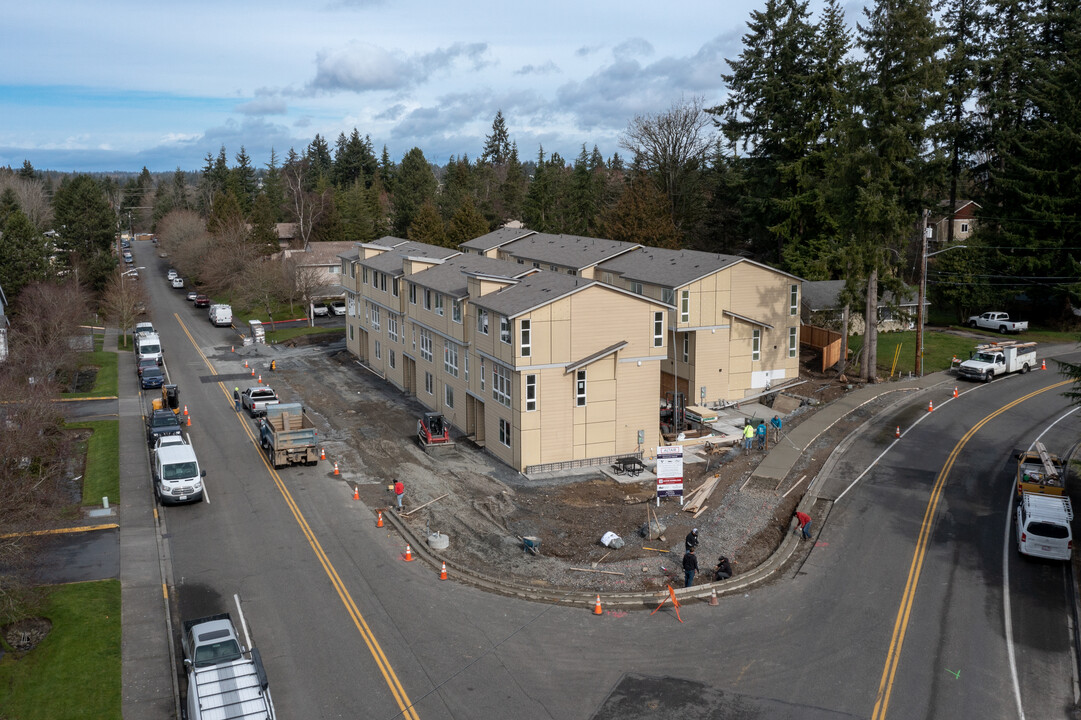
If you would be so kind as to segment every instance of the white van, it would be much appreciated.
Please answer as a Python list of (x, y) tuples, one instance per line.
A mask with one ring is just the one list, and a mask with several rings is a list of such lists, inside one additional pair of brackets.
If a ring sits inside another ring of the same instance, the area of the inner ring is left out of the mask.
[(214, 304), (209, 307), (208, 314), (210, 322), (214, 325), (220, 327), (232, 325), (232, 313), (231, 306), (227, 304)]
[(187, 443), (159, 444), (154, 453), (152, 471), (155, 491), (162, 505), (186, 502), (199, 502), (203, 500), (204, 492), (202, 479), (206, 476), (205, 470), (200, 470), (197, 458), (191, 445)]
[(1017, 507), (1017, 547), (1021, 554), (1042, 558), (1069, 561), (1072, 553), (1072, 535), (1071, 522), (1073, 518), (1072, 507), (1068, 497), (1047, 495), (1025, 492)]
[(149, 333), (150, 334), (157, 334), (152, 323), (143, 321), (135, 324), (133, 334), (136, 336)]
[(162, 363), (162, 349), (159, 336), (155, 333), (143, 333), (136, 336), (135, 345), (137, 363), (141, 359), (154, 359), (160, 366)]

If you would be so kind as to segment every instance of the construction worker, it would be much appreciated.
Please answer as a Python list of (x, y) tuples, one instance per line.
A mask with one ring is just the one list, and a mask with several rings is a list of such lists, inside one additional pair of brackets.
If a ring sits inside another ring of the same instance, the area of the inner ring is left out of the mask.
[(745, 450), (751, 450), (755, 432), (754, 428), (751, 425), (749, 421), (745, 425), (743, 432)]
[(276, 368), (276, 360), (272, 360), (270, 366), (270, 370), (275, 372)]
[(239, 392), (239, 388), (235, 386), (234, 389), (234, 395), (233, 393), (235, 408), (236, 412), (240, 412), (241, 406), (241, 397)]
[(779, 436), (782, 429), (782, 421), (778, 415), (774, 415), (772, 419), (770, 420), (770, 424), (773, 430), (773, 439), (775, 444), (779, 440)]

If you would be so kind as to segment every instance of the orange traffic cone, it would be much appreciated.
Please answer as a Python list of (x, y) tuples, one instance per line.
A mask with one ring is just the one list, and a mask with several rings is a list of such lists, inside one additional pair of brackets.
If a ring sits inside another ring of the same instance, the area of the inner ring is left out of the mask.
[(1044, 359), (1041, 364), (1041, 370), (1046, 370), (1046, 360)]
[(244, 363), (244, 367), (246, 370), (249, 366), (248, 362), (246, 359)]
[(234, 353), (235, 353), (235, 346), (231, 346), (231, 352)]
[(334, 471), (333, 473), (335, 476), (339, 475), (338, 463), (335, 460), (334, 467)]
[(258, 384), (262, 384), (263, 380), (262, 382), (261, 373), (258, 377)]
[(254, 377), (255, 375), (255, 371), (253, 366), (251, 369), (251, 376)]
[(377, 523), (377, 527), (380, 528), (384, 526), (382, 514), (382, 513), (381, 509), (378, 513)]
[(354, 500), (359, 500), (359, 486), (354, 486), (354, 490), (353, 497)]
[(320, 460), (324, 460), (326, 459), (325, 452), (325, 448), (321, 448), (320, 455)]
[(414, 559), (412, 555), (410, 546), (407, 542), (406, 550), (404, 558), (404, 561), (409, 562), (413, 561)]
[(895, 437), (900, 439), (901, 435), (899, 427), (900, 426), (896, 426)]
[(190, 415), (187, 417), (187, 421), (186, 425), (187, 427), (191, 427), (191, 417)]
[(711, 592), (711, 596), (709, 602), (709, 606), (715, 606), (719, 605), (715, 587)]
[(958, 389), (955, 385), (952, 398), (956, 398), (959, 396)]
[(602, 615), (603, 612), (599, 596), (599, 593), (596, 598), (595, 606), (593, 612), (594, 615)]
[(933, 407), (933, 402), (929, 401), (928, 412), (933, 412), (934, 408)]
[(188, 409), (186, 405), (185, 405), (183, 410), (183, 414), (184, 416), (188, 416)]
[(440, 575), (440, 580), (446, 580), (448, 579), (446, 566), (445, 561), (442, 563), (442, 567)]

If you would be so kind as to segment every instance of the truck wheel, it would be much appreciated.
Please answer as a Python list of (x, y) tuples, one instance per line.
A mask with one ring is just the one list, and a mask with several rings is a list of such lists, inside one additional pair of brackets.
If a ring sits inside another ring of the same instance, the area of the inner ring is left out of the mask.
[(994, 377), (994, 373), (990, 371), (989, 371), (987, 372), (986, 372), (983, 378), (983, 382), (987, 383), (991, 381)]
[(1007, 327), (1004, 325), (1000, 325), (999, 330), (1000, 334), (1006, 334), (1008, 331)]
[(978, 325), (976, 321), (970, 321), (967, 325), (971, 328), (977, 328)]
[(1021, 374), (1026, 374), (1030, 369), (1028, 364), (1027, 363), (1023, 365), (1021, 370)]

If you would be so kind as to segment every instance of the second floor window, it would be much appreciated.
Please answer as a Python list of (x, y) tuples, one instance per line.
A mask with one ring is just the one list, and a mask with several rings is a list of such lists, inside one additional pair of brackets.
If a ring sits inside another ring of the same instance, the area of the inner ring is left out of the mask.
[(420, 353), (423, 359), (432, 362), (433, 356), (432, 335), (427, 329), (421, 328), (420, 331)]
[(689, 322), (690, 308), (690, 291), (686, 289), (681, 291), (680, 302), (680, 322)]
[(462, 323), (462, 301), (454, 299), (456, 300), (452, 300), (452, 320), (457, 323)]
[(795, 316), (798, 312), (798, 298), (799, 286), (793, 283), (790, 287), (790, 303), (789, 312), (790, 316)]
[(653, 347), (662, 347), (664, 338), (664, 311), (659, 312), (654, 312), (653, 335)]
[(500, 316), (500, 338), (503, 343), (510, 344), (511, 340), (510, 321), (506, 316)]
[(798, 354), (798, 329), (794, 327), (789, 329), (789, 337), (788, 358), (796, 358)]
[(477, 314), (477, 330), (480, 334), (487, 335), (489, 334), (488, 325), (488, 314), (487, 310), (478, 307)]
[(458, 367), (459, 352), (456, 344), (449, 341), (445, 341), (444, 346), (444, 362), (445, 372), (454, 377), (458, 377), (459, 372)]
[(525, 319), (520, 321), (520, 346), (521, 348), (520, 353), (522, 357), (529, 357), (531, 353), (531, 320)]
[(754, 329), (752, 332), (752, 360), (756, 361), (760, 360), (761, 344), (761, 329)]
[(379, 306), (373, 305), (371, 309), (371, 323), (374, 330), (380, 330), (381, 326), (381, 310)]
[(511, 374), (509, 369), (499, 365), (493, 365), (492, 374), (492, 395), (495, 400), (507, 407), (511, 407)]
[(576, 406), (581, 407), (586, 406), (586, 370), (582, 369), (576, 372), (576, 383), (575, 390)]
[(444, 299), (442, 294), (436, 293), (434, 300), (434, 309), (436, 314), (440, 316), (444, 316)]

